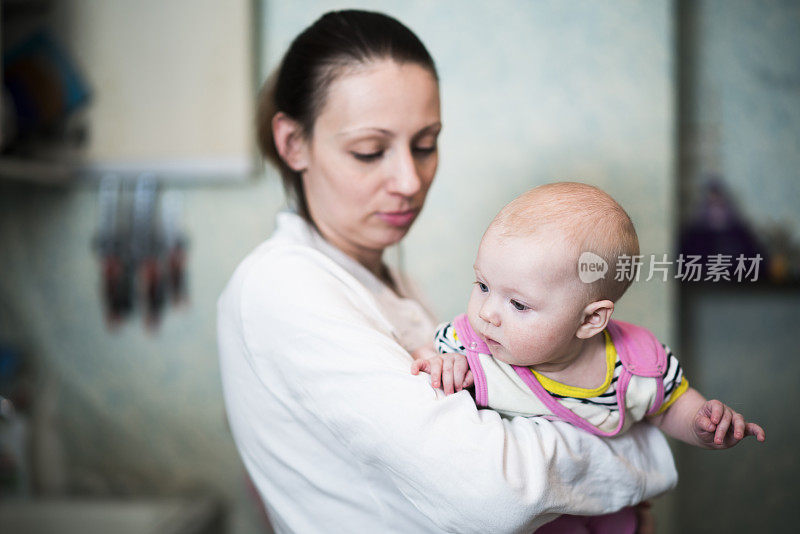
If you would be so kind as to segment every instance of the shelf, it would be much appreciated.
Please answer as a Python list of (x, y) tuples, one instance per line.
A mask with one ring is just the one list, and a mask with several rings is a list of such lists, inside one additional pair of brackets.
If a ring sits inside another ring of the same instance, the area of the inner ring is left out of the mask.
[(59, 162), (52, 162), (37, 160), (31, 160), (15, 157), (0, 157), (0, 179), (49, 185), (65, 185), (71, 183), (77, 175), (79, 167), (74, 164)]
[(759, 280), (754, 282), (747, 281), (739, 282), (727, 282), (723, 281), (719, 282), (704, 281), (692, 282), (680, 282), (678, 285), (682, 291), (698, 290), (707, 291), (711, 290), (724, 291), (795, 291), (800, 290), (800, 278), (793, 278), (780, 281), (776, 281), (768, 279)]

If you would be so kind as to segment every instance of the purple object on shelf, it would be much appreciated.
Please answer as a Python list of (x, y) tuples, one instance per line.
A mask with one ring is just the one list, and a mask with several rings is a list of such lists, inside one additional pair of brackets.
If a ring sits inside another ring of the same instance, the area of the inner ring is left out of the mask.
[(718, 254), (730, 255), (736, 257), (741, 254), (750, 259), (758, 254), (766, 260), (766, 253), (736, 207), (731, 195), (720, 178), (712, 177), (706, 184), (701, 201), (695, 214), (681, 233), (679, 248), (680, 253), (686, 255), (700, 255), (705, 257)]

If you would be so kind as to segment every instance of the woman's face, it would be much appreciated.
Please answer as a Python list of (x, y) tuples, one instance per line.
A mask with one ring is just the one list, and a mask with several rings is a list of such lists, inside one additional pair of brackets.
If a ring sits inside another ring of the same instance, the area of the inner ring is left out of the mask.
[(380, 263), (382, 250), (403, 238), (421, 209), (438, 165), (437, 138), (441, 128), (438, 83), (429, 71), (415, 63), (400, 64), (392, 60), (381, 60), (346, 71), (331, 83), (322, 109), (316, 120), (311, 138), (305, 141), (306, 165), (302, 176), (310, 215), (324, 237), (346, 253), (366, 265)]

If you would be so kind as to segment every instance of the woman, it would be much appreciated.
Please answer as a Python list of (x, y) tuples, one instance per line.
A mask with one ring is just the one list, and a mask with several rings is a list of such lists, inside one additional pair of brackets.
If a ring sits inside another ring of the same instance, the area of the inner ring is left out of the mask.
[(607, 442), (560, 423), (521, 418), (506, 421), (490, 410), (478, 411), (467, 393), (446, 396), (431, 389), (426, 378), (409, 374), (410, 352), (428, 341), (435, 324), (400, 277), (382, 262), (383, 251), (403, 238), (423, 204), (437, 167), (437, 137), (441, 128), (437, 77), (432, 59), (416, 36), (394, 19), (375, 13), (347, 11), (328, 13), (299, 35), (287, 51), (272, 85), (260, 95), (259, 134), (262, 151), (279, 167), (297, 213), (280, 213), (276, 232), (241, 263), (218, 302), (218, 329), (223, 387), (232, 431), (241, 456), (266, 505), (276, 532), (530, 532), (559, 513), (598, 514), (613, 511), (669, 489), (676, 480), (672, 457), (662, 436), (649, 426), (636, 429), (630, 435)]

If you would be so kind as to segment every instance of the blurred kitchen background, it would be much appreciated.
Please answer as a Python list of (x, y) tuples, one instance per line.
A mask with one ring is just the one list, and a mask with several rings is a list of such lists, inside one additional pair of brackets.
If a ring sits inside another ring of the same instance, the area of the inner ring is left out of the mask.
[[(644, 275), (620, 303), (618, 317), (647, 325), (681, 357), (691, 382), (708, 396), (721, 398), (768, 429), (766, 444), (749, 441), (728, 452), (699, 451), (673, 443), (681, 477), (677, 490), (655, 502), (659, 532), (794, 532), (800, 522), (797, 443), (800, 439), (800, 349), (795, 339), (800, 301), (800, 3), (792, 0), (528, 1), (376, 1), (372, 2), (236, 0), (1, 0), (3, 78), (0, 183), (0, 532), (224, 532), (239, 534), (269, 531), (226, 427), (216, 355), (215, 301), (238, 262), (269, 234), (284, 199), (276, 172), (262, 166), (254, 150), (252, 116), (254, 93), (297, 33), (327, 10), (358, 6), (394, 15), (420, 35), (438, 64), (445, 127), (440, 142), (440, 169), (423, 214), (396, 257), (427, 291), (434, 310), (442, 319), (459, 313), (466, 303), (474, 253), (484, 227), (502, 204), (534, 185), (556, 180), (584, 180), (608, 190), (634, 218), (645, 256), (713, 255), (736, 256), (761, 257), (757, 279), (678, 281), (675, 263), (666, 279)], [(437, 252), (444, 234), (451, 243), (447, 255)]]

